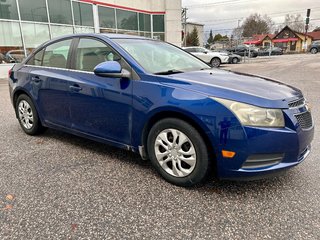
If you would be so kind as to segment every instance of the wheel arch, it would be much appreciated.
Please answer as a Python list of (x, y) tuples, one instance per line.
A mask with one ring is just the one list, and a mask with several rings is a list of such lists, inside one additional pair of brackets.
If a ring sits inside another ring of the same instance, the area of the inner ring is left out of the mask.
[(22, 88), (20, 88), (15, 91), (14, 91), (12, 99), (13, 100), (13, 104), (16, 116), (18, 119), (18, 112), (16, 110), (16, 102), (19, 96), (23, 94), (27, 95), (30, 98), (38, 113), (39, 119), (40, 117), (40, 121), (42, 124), (40, 113), (39, 115), (39, 110), (37, 105), (36, 105), (34, 100), (32, 96), (32, 95), (29, 94), (28, 91)]
[[(166, 118), (175, 118), (179, 119), (188, 123), (196, 129), (199, 133), (205, 142), (206, 144), (206, 148), (207, 148), (210, 159), (213, 158), (214, 161), (216, 159), (216, 155), (214, 147), (214, 143), (212, 140), (213, 136), (211, 132), (210, 131), (205, 125), (206, 124), (200, 124), (195, 120), (196, 116), (189, 116), (191, 115), (183, 112), (172, 110), (166, 110), (164, 111), (159, 111), (153, 114), (148, 120), (145, 124), (142, 132), (141, 139), (142, 137), (141, 142), (145, 151), (145, 156), (148, 157), (147, 148), (147, 141), (148, 135), (153, 125), (159, 121)], [(212, 136), (211, 137), (206, 133), (209, 133), (209, 131)]]

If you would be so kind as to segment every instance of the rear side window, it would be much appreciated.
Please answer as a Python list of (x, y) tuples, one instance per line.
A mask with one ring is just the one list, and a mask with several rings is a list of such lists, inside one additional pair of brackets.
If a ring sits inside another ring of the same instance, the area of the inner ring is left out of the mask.
[(97, 40), (86, 38), (82, 38), (84, 39), (80, 39), (79, 44), (77, 49), (76, 60), (76, 68), (77, 70), (93, 72), (94, 68), (99, 64), (106, 61), (119, 61), (120, 65), (121, 63), (121, 59), (119, 55), (109, 46)]
[(72, 39), (68, 39), (70, 40), (66, 40), (58, 42), (57, 42), (46, 47), (43, 58), (43, 66), (59, 68), (66, 68), (67, 66), (67, 62)]
[(27, 63), (29, 65), (41, 66), (42, 65), (43, 55), (44, 53), (44, 49), (43, 49), (39, 51), (30, 58)]

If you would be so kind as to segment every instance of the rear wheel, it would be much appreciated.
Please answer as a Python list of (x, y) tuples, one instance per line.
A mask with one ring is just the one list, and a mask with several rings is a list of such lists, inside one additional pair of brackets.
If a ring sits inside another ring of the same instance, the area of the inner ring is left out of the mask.
[(45, 129), (41, 124), (39, 119), (38, 114), (32, 101), (29, 96), (25, 95), (26, 94), (21, 94), (18, 98), (16, 102), (16, 111), (20, 125), (24, 132), (30, 135), (36, 135), (42, 133)]
[(313, 48), (309, 51), (313, 54), (316, 54), (318, 52), (317, 48)]
[(172, 118), (164, 119), (155, 124), (151, 129), (148, 136), (148, 154), (153, 165), (160, 175), (171, 183), (180, 186), (188, 187), (199, 183), (205, 180), (209, 167), (209, 161), (208, 152), (205, 143), (197, 130), (188, 123), (178, 119)]
[(212, 59), (210, 63), (212, 67), (216, 67), (216, 68), (220, 66), (221, 62), (222, 61), (218, 58), (216, 57)]

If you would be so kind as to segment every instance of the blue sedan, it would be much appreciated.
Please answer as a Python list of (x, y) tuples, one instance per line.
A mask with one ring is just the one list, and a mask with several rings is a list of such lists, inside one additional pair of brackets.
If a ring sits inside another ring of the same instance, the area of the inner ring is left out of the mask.
[(192, 186), (206, 180), (209, 175), (215, 175), (221, 179), (253, 179), (273, 175), (298, 164), (306, 158), (310, 151), (310, 146), (314, 133), (314, 125), (309, 106), (300, 90), (276, 81), (256, 76), (214, 69), (199, 59), (171, 44), (141, 37), (112, 34), (80, 34), (61, 37), (42, 44), (23, 62), (15, 65), (9, 72), (9, 82), (11, 99), (22, 130), (29, 135), (41, 134), (47, 127), (56, 129), (139, 153), (143, 159), (149, 159), (160, 175), (171, 183), (181, 186)]

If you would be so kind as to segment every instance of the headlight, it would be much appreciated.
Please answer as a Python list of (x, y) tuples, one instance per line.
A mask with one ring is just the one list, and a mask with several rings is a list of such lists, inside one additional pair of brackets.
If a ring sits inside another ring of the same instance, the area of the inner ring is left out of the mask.
[(233, 112), (237, 117), (242, 124), (246, 126), (272, 127), (284, 127), (285, 125), (284, 121), (284, 117), (281, 109), (272, 109), (262, 108), (255, 106), (247, 104), (229, 100), (218, 98), (211, 98), (221, 103)]
[(228, 56), (228, 54), (224, 53), (220, 53), (221, 56)]

